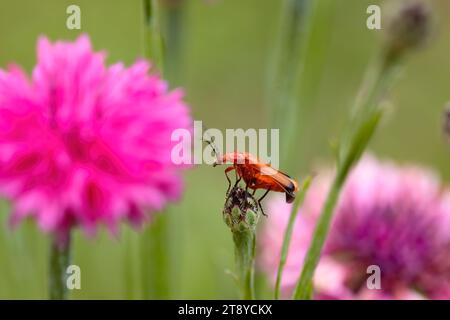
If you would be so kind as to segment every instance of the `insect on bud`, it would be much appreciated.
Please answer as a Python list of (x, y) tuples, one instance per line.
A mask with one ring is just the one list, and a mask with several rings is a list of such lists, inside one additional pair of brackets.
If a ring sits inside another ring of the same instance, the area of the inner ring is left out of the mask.
[(250, 230), (254, 231), (259, 220), (258, 204), (252, 195), (237, 185), (230, 191), (225, 204), (223, 212), (223, 217), (224, 221), (233, 232), (242, 232)]
[(418, 0), (409, 0), (396, 3), (388, 12), (386, 34), (386, 46), (388, 51), (388, 55), (393, 58), (397, 58), (410, 49), (413, 49), (420, 46), (425, 43), (430, 33), (431, 25), (431, 9), (424, 1)]

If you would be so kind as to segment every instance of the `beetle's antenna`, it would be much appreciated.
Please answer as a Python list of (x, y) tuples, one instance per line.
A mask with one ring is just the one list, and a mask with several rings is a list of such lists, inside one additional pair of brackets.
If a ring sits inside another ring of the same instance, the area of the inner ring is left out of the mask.
[[(219, 151), (218, 151), (217, 147), (214, 142), (215, 138), (216, 137), (211, 137), (208, 133), (209, 139), (204, 139), (202, 135), (202, 141), (206, 142), (212, 149), (217, 159), (219, 159), (220, 155)], [(206, 128), (205, 126), (206, 130), (209, 130)], [(207, 134), (206, 131), (205, 133)]]

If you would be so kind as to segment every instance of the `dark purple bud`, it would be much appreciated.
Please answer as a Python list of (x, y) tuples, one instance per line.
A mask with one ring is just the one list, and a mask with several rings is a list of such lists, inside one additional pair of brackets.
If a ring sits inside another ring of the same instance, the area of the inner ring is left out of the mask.
[(428, 38), (431, 30), (431, 9), (424, 1), (418, 0), (406, 0), (396, 4), (394, 7), (386, 8), (387, 18), (386, 16), (387, 22), (385, 30), (386, 42), (386, 46), (389, 54), (397, 57), (403, 54), (407, 51), (418, 47), (424, 44)]

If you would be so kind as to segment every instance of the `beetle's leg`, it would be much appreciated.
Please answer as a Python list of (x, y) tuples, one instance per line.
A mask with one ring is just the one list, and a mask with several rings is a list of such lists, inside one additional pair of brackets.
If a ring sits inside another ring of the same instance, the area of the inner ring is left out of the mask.
[(224, 171), (228, 182), (228, 186), (227, 190), (226, 195), (228, 195), (231, 187), (231, 181), (228, 175), (228, 171), (229, 172), (235, 169), (232, 165), (231, 167), (226, 168), (225, 171)]
[(233, 187), (233, 189), (237, 187), (238, 183), (242, 180), (242, 175), (241, 177), (238, 173), (238, 169), (237, 171), (236, 167), (233, 166), (233, 167), (235, 170), (235, 179), (236, 177), (235, 181), (236, 181)]
[(233, 189), (236, 188), (236, 187), (238, 184), (242, 179), (243, 178), (239, 176), (236, 180), (235, 185), (234, 183)]
[[(228, 187), (227, 193), (225, 199), (225, 205), (226, 205), (231, 196), (231, 195), (230, 189), (231, 183)], [(232, 192), (235, 189), (238, 184), (242, 179), (242, 177), (239, 177), (239, 179), (237, 179), (232, 189), (231, 190)], [(234, 167), (229, 167), (232, 168)], [(227, 170), (230, 171), (232, 170)]]
[[(227, 173), (231, 171), (237, 169), (233, 166), (230, 167), (229, 167), (225, 170), (225, 174), (229, 183), (228, 188), (226, 194), (225, 205), (226, 205), (231, 195), (231, 193), (230, 191), (234, 190), (240, 181), (241, 181), (242, 177), (237, 178), (234, 185), (232, 189), (230, 190), (231, 185), (231, 181)], [(237, 177), (237, 172), (236, 175)]]
[(232, 188), (233, 191), (237, 186), (238, 184), (242, 179), (242, 177), (239, 177), (236, 181)]
[(264, 198), (271, 190), (270, 187), (263, 195), (262, 197), (258, 199), (258, 203), (259, 207), (260, 208), (263, 215), (267, 217), (267, 215), (265, 214), (261, 204), (261, 202)]
[[(251, 179), (247, 185), (246, 183), (246, 188), (245, 190), (247, 194), (248, 191), (249, 186), (250, 188), (254, 186), (255, 182), (255, 181), (253, 178), (252, 181)], [(256, 191), (256, 189), (253, 189), (253, 191), (252, 195), (254, 195)]]
[(251, 196), (251, 198), (253, 202), (253, 209), (254, 207), (256, 211), (257, 209), (258, 211), (259, 205), (256, 199), (254, 198), (256, 197)]
[[(228, 191), (227, 189), (225, 204), (226, 204), (231, 196), (230, 187), (229, 185)], [(231, 190), (231, 191), (235, 189), (239, 182), (241, 181), (242, 177), (239, 177), (236, 181), (232, 189)]]
[(253, 189), (253, 192), (251, 194), (247, 192), (249, 187), (253, 187), (255, 185), (255, 181), (253, 180), (252, 180), (247, 184), (246, 185), (245, 192), (245, 196), (250, 195), (250, 196), (254, 203), (256, 208), (258, 208), (258, 206), (257, 202), (254, 197), (255, 193), (256, 193), (256, 189)]

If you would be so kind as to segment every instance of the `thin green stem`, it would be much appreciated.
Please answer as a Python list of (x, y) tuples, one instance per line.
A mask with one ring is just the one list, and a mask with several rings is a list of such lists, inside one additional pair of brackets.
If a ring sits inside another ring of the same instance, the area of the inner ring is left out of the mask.
[(68, 265), (69, 267), (71, 256), (71, 251), (70, 236), (66, 244), (62, 245), (53, 238), (50, 245), (49, 268), (49, 296), (51, 300), (64, 300), (68, 299), (67, 276), (68, 278), (67, 269)]
[(311, 0), (285, 0), (283, 3), (282, 14), (271, 63), (269, 66), (267, 89), (268, 95), (268, 100), (267, 105), (270, 106), (272, 127), (279, 128), (284, 128), (281, 138), (287, 147), (281, 150), (281, 162), (286, 163), (286, 158), (292, 137), (295, 130), (295, 121), (299, 106), (298, 96), (299, 80), (299, 76), (302, 72), (304, 65), (304, 50), (308, 32), (308, 15), (310, 11)]
[(363, 124), (353, 140), (351, 151), (348, 153), (339, 169), (329, 192), (314, 233), (313, 239), (308, 251), (300, 278), (294, 291), (293, 299), (308, 299), (311, 295), (312, 281), (313, 275), (319, 261), (321, 252), (327, 236), (334, 211), (336, 205), (343, 185), (351, 168), (358, 160), (374, 133), (378, 125), (382, 114), (382, 110), (379, 110)]
[[(142, 283), (142, 291), (144, 299), (166, 299), (170, 297), (170, 238), (169, 213), (166, 212), (156, 217), (149, 228), (143, 233), (141, 244), (141, 261)], [(163, 75), (164, 57), (164, 53), (163, 42), (161, 32), (159, 6), (158, 0), (143, 0), (144, 22), (144, 47), (145, 57), (153, 63), (159, 70)]]
[(327, 201), (315, 231), (313, 241), (311, 245), (306, 258), (305, 259), (305, 264), (299, 281), (294, 291), (293, 298), (296, 299), (307, 299), (309, 295), (307, 288), (311, 286), (311, 280), (317, 264), (328, 230), (334, 208), (340, 192), (342, 179), (336, 179), (327, 198)]
[(270, 113), (272, 128), (282, 128), (281, 137), (284, 143), (281, 152), (281, 161), (287, 171), (296, 171), (299, 166), (299, 158), (296, 137), (300, 137), (304, 122), (305, 115), (314, 97), (323, 69), (331, 27), (330, 22), (336, 0), (284, 0), (279, 25), (273, 47), (272, 55), (267, 74), (267, 103)]
[(141, 250), (143, 298), (146, 299), (168, 299), (170, 296), (170, 265), (169, 260), (170, 256), (169, 247), (170, 240), (168, 231), (169, 213), (166, 212), (157, 216), (150, 227), (144, 232), (141, 244)]
[(386, 93), (392, 86), (396, 73), (396, 67), (399, 60), (390, 60), (388, 55), (382, 54), (380, 62), (372, 69), (373, 74), (369, 75), (362, 87), (363, 93), (356, 99), (354, 110), (355, 114), (353, 120), (348, 127), (347, 132), (340, 147), (339, 154), (337, 172), (318, 221), (309, 249), (305, 258), (302, 272), (293, 294), (293, 299), (308, 299), (311, 297), (312, 284), (312, 279), (320, 257), (322, 249), (326, 239), (332, 219), (335, 208), (340, 196), (341, 190), (345, 182), (351, 167), (357, 163), (373, 135), (378, 125), (382, 115), (382, 110), (380, 106), (381, 101)]
[(298, 213), (299, 209), (303, 203), (308, 189), (311, 183), (312, 177), (307, 177), (304, 181), (300, 193), (297, 197), (292, 207), (287, 227), (284, 236), (277, 275), (274, 293), (274, 298), (279, 300), (280, 294), (280, 290), (282, 275), (286, 262), (287, 258), (293, 230), (294, 226)]
[(124, 234), (125, 250), (123, 254), (124, 256), (124, 269), (125, 291), (125, 295), (126, 299), (130, 300), (135, 298), (135, 285), (134, 270), (133, 266), (135, 261), (134, 260), (135, 257), (133, 249), (134, 249), (134, 240), (130, 231), (131, 230), (124, 230)]
[(246, 230), (233, 232), (233, 239), (235, 246), (235, 253), (236, 273), (242, 292), (242, 298), (245, 300), (253, 300), (255, 296), (254, 291), (254, 266), (255, 252), (256, 240), (255, 231), (248, 229)]
[(164, 60), (165, 64), (164, 68), (166, 76), (170, 81), (173, 86), (178, 86), (182, 73), (181, 69), (182, 67), (181, 55), (184, 48), (183, 36), (184, 34), (184, 24), (187, 2), (185, 1), (181, 1), (175, 4), (166, 6), (165, 23), (167, 32), (166, 33), (166, 56)]
[(153, 62), (162, 74), (164, 63), (164, 52), (163, 41), (161, 33), (160, 23), (159, 8), (158, 0), (143, 0), (143, 7), (144, 15), (143, 13), (144, 23), (144, 56)]

